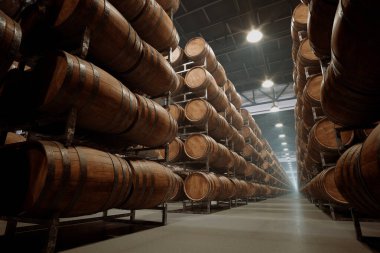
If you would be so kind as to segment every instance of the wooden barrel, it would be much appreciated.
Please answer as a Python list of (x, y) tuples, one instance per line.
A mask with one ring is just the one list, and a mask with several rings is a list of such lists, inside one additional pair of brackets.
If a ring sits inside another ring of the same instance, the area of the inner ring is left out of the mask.
[(304, 89), (303, 95), (303, 99), (302, 118), (306, 129), (310, 130), (311, 128), (315, 123), (313, 112), (313, 107), (317, 117), (323, 116), (324, 114), (321, 107), (321, 87), (323, 79), (322, 75), (315, 75), (308, 80)]
[(291, 34), (293, 42), (292, 55), (293, 61), (296, 62), (298, 49), (299, 47), (300, 42), (298, 34), (298, 32), (307, 30), (307, 22), (309, 13), (307, 5), (303, 4), (300, 4), (296, 6), (296, 7), (293, 11), (291, 23)]
[(183, 49), (179, 46), (177, 46), (173, 51), (171, 55), (170, 62), (170, 63), (174, 68), (179, 66), (187, 62), (189, 60), (186, 57), (186, 56)]
[(119, 136), (123, 138), (127, 139), (130, 143), (144, 145), (150, 147), (156, 147), (161, 146), (172, 141), (176, 136), (178, 131), (178, 127), (177, 123), (173, 117), (161, 106), (152, 100), (141, 96), (140, 95), (136, 95), (138, 103), (138, 110), (136, 120), (132, 126)]
[(344, 198), (337, 187), (334, 180), (335, 172), (335, 167), (331, 167), (324, 170), (309, 182), (309, 183), (306, 187), (313, 198), (324, 201), (328, 203), (332, 203), (340, 205), (348, 205), (348, 201)]
[(308, 33), (308, 37), (310, 41), (310, 44), (314, 51), (317, 56), (322, 59), (326, 58), (330, 58), (331, 50), (331, 36), (334, 19), (337, 7), (339, 0), (311, 0), (309, 6), (309, 16), (307, 26)]
[[(168, 156), (168, 162), (174, 162), (183, 161), (185, 157), (184, 152), (184, 144), (182, 140), (177, 137), (176, 137), (169, 143)], [(159, 152), (161, 157), (164, 158), (165, 158), (165, 149), (160, 149)]]
[(321, 69), (319, 59), (314, 53), (310, 45), (310, 39), (306, 39), (301, 42), (297, 55), (297, 85), (299, 86), (296, 88), (302, 92), (307, 81), (305, 73), (305, 69), (307, 66), (309, 74), (317, 74), (321, 72)]
[(227, 148), (221, 144), (219, 144), (214, 140), (210, 137), (202, 134), (191, 134), (185, 141), (185, 152), (188, 157), (193, 160), (206, 160), (208, 156), (210, 166), (214, 168), (221, 169), (225, 169), (232, 168), (234, 161)]
[(155, 162), (144, 160), (139, 161), (130, 161), (128, 162), (132, 170), (132, 186), (131, 193), (126, 201), (122, 203), (119, 207), (132, 210), (136, 209), (153, 208), (169, 200), (172, 196), (171, 194), (176, 184), (176, 179), (174, 174), (171, 170), (160, 164)]
[(358, 142), (364, 142), (374, 129), (375, 128), (367, 128), (363, 129), (356, 129), (354, 130), (355, 138)]
[(158, 96), (163, 95), (170, 91), (175, 90), (180, 85), (178, 77), (169, 63), (161, 54), (147, 43), (143, 42), (143, 50), (142, 57), (139, 63), (127, 72), (116, 74), (125, 84), (128, 87), (134, 91), (140, 93), (147, 94), (151, 96)]
[(242, 103), (242, 99), (240, 95), (235, 91), (233, 91), (230, 93), (231, 99), (232, 100), (230, 100), (233, 105), (238, 109), (241, 107)]
[(26, 141), (26, 138), (24, 136), (17, 134), (13, 132), (8, 132), (6, 136), (6, 138), (4, 144), (10, 144), (24, 142)]
[(214, 71), (210, 72), (214, 78), (218, 86), (223, 87), (227, 81), (227, 78), (225, 70), (222, 65), (218, 62), (217, 61), (217, 66)]
[(185, 111), (183, 107), (178, 104), (170, 104), (168, 108), (167, 109), (170, 114), (177, 122), (180, 125), (184, 123), (186, 118), (185, 117)]
[(235, 106), (231, 103), (230, 103), (228, 107), (226, 109), (227, 121), (231, 122), (234, 127), (238, 130), (239, 130), (242, 128), (243, 124), (243, 119), (241, 115), (237, 110)]
[[(332, 64), (334, 68), (335, 73), (340, 73), (346, 88), (364, 95), (373, 96), (374, 94), (379, 95), (378, 80), (378, 75), (380, 68), (377, 63), (380, 50), (377, 45), (380, 43), (380, 39), (378, 35), (372, 32), (377, 29), (380, 24), (376, 10), (380, 6), (377, 1), (366, 4), (360, 4), (350, 0), (344, 0), (339, 2), (336, 14), (331, 41)], [(366, 35), (366, 40), (360, 37)], [(349, 54), (346, 52), (352, 52)]]
[(370, 94), (364, 94), (347, 87), (347, 83), (344, 77), (343, 80), (341, 74), (337, 75), (335, 70), (331, 64), (327, 69), (327, 72), (321, 90), (321, 103), (324, 112), (329, 119), (335, 123), (346, 126), (358, 126), (372, 124), (380, 119), (380, 115), (377, 109), (380, 105), (379, 103), (380, 99), (380, 94), (373, 92)]
[(175, 174), (174, 175), (175, 179), (175, 183), (173, 191), (172, 196), (170, 199), (170, 201), (176, 202), (174, 201), (180, 201), (185, 199), (184, 186), (184, 182), (182, 178), (179, 175)]
[(66, 113), (72, 108), (77, 108), (77, 124), (79, 127), (99, 132), (113, 134), (119, 134), (129, 129), (136, 120), (138, 102), (134, 94), (131, 92), (116, 79), (106, 72), (90, 63), (64, 52), (60, 52), (50, 55), (42, 59), (35, 67), (32, 74), (31, 80), (36, 86), (32, 91), (31, 98), (34, 100), (31, 106), (38, 107), (40, 111), (56, 115)]
[(223, 190), (221, 192), (218, 197), (218, 200), (226, 200), (232, 198), (236, 195), (236, 190), (235, 186), (232, 181), (228, 178), (224, 176), (219, 176), (219, 180), (221, 181), (222, 187)]
[(0, 10), (6, 14), (8, 16), (12, 18), (14, 18), (20, 14), (25, 4), (25, 0), (2, 0), (0, 3)]
[(245, 145), (245, 141), (243, 136), (237, 131), (237, 129), (232, 126), (230, 126), (230, 136), (229, 134), (228, 140), (232, 142), (234, 145), (233, 147), (234, 151), (238, 152), (242, 151)]
[[(20, 47), (22, 36), (22, 32), (19, 24), (6, 15), (1, 8), (0, 13), (0, 46), (1, 44), (0, 51), (0, 79), (2, 79), (8, 70), (11, 66), (16, 57)], [(6, 4), (7, 2), (6, 0), (5, 3), (0, 3), (0, 8), (2, 4)]]
[[(316, 123), (311, 130), (309, 136), (308, 151), (308, 155), (312, 157), (316, 161), (320, 161), (320, 152), (324, 152), (324, 158), (326, 163), (335, 163), (339, 157), (339, 147), (337, 142), (336, 133), (335, 127), (340, 127), (332, 122), (326, 118), (323, 118)], [(353, 131), (342, 131), (341, 134), (342, 144), (344, 147), (348, 147), (351, 145), (354, 138), (354, 134)]]
[[(124, 1), (120, 0), (111, 0), (111, 2), (116, 8), (131, 24), (142, 39), (161, 52), (168, 49), (177, 47), (179, 42), (179, 36), (174, 25), (172, 20), (160, 5), (156, 1), (152, 0)], [(134, 8), (137, 12), (133, 12)], [(145, 3), (142, 9), (141, 7)]]
[(247, 159), (253, 159), (251, 160), (255, 161), (260, 164), (262, 161), (262, 160), (259, 153), (251, 144), (247, 143), (245, 143), (245, 145), (242, 151), (242, 156)]
[(252, 119), (252, 117), (248, 111), (249, 110), (247, 110), (243, 108), (241, 108), (240, 111), (240, 113), (243, 118), (244, 123), (248, 123), (250, 119), (251, 117)]
[(230, 151), (231, 154), (234, 160), (234, 165), (235, 173), (240, 175), (244, 175), (247, 169), (247, 165), (248, 167), (246, 160), (241, 156), (235, 152), (234, 151)]
[[(184, 78), (179, 74), (177, 74), (177, 76), (178, 82), (176, 86), (172, 86), (174, 87), (170, 90), (172, 96), (176, 96), (180, 94), (182, 94), (186, 92), (186, 87)], [(173, 99), (174, 101), (176, 100), (174, 99)]]
[(210, 102), (217, 97), (220, 90), (211, 74), (204, 68), (202, 67), (194, 67), (188, 71), (185, 77), (185, 83), (187, 87), (190, 91), (194, 92), (200, 96), (204, 96), (205, 94), (206, 89), (207, 91), (207, 100)]
[(109, 2), (129, 21), (131, 21), (137, 19), (143, 12), (147, 5), (148, 0), (129, 1), (111, 0)]
[(187, 197), (191, 200), (195, 201), (212, 200), (216, 197), (217, 188), (216, 181), (214, 180), (218, 177), (214, 177), (209, 174), (202, 172), (194, 172), (189, 175), (186, 178), (184, 182), (184, 191)]
[[(0, 150), (1, 161), (7, 166), (13, 164), (12, 169), (4, 170), (4, 180), (0, 184), (2, 199), (8, 204), (1, 207), (0, 213), (10, 215), (22, 215), (28, 217), (70, 217), (90, 214), (117, 207), (128, 197), (131, 187), (131, 169), (127, 162), (111, 154), (85, 147), (72, 147), (66, 148), (58, 142), (40, 141), (38, 142), (26, 142), (22, 144), (9, 145)], [(12, 191), (11, 195), (7, 192)]]
[(217, 113), (210, 103), (203, 99), (196, 98), (188, 102), (185, 107), (185, 113), (186, 119), (194, 125), (203, 127), (207, 124), (209, 135), (217, 140), (228, 137), (230, 132), (229, 126), (225, 119)]
[(228, 95), (229, 94), (234, 90), (235, 90), (235, 87), (233, 83), (228, 79), (227, 80), (227, 81), (224, 86), (225, 93)]
[(108, 1), (90, 0), (64, 0), (62, 4), (58, 4), (57, 15), (54, 21), (54, 28), (63, 36), (67, 38), (77, 36), (82, 33), (85, 27), (89, 28), (91, 32), (91, 42), (89, 46), (89, 53), (91, 57), (96, 63), (101, 65), (116, 72), (122, 73), (131, 69), (141, 61), (143, 46), (141, 40), (135, 31), (125, 19)]
[(189, 59), (193, 61), (198, 65), (202, 66), (206, 63), (206, 69), (211, 73), (215, 71), (215, 70), (218, 66), (218, 62), (212, 49), (206, 41), (201, 37), (196, 37), (191, 39), (187, 42), (187, 43), (184, 50), (187, 57)]
[(180, 5), (180, 0), (156, 0), (156, 2), (160, 4), (165, 11), (169, 13), (172, 12), (173, 12), (173, 15), (177, 11)]

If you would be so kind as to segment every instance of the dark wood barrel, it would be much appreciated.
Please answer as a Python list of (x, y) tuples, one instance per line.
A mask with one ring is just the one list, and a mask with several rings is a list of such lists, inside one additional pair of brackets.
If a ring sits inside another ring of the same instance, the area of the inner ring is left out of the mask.
[(91, 57), (96, 63), (114, 71), (120, 73), (126, 72), (138, 64), (141, 59), (143, 51), (142, 41), (132, 27), (125, 19), (108, 1), (90, 0), (64, 0), (61, 5), (57, 3), (59, 8), (55, 11), (58, 13), (54, 21), (54, 28), (64, 37), (69, 38), (82, 33), (85, 27), (89, 28), (91, 32), (91, 41), (89, 47), (89, 53)]
[[(123, 1), (121, 0), (112, 0), (110, 1), (131, 24), (142, 39), (161, 52), (178, 46), (179, 36), (171, 19), (161, 6), (154, 0)], [(136, 13), (130, 10), (136, 9)], [(141, 8), (144, 3), (145, 5)]]
[(177, 104), (171, 104), (167, 109), (171, 116), (177, 121), (178, 125), (180, 125), (184, 123), (186, 118), (185, 117), (185, 111), (183, 107), (181, 105)]
[(218, 86), (223, 87), (227, 81), (227, 78), (225, 70), (222, 65), (218, 62), (217, 61), (217, 66), (214, 71), (210, 72), (213, 76)]
[(308, 70), (308, 74), (317, 74), (321, 72), (321, 69), (319, 59), (314, 53), (310, 45), (310, 39), (306, 39), (301, 42), (297, 55), (297, 89), (301, 92), (303, 91), (306, 84), (307, 79), (305, 73), (305, 69), (307, 66)]
[(64, 52), (59, 52), (42, 59), (33, 70), (31, 81), (35, 84), (35, 88), (31, 90), (31, 97), (34, 101), (32, 106), (38, 107), (40, 111), (56, 115), (68, 112), (73, 107), (78, 109), (77, 125), (83, 128), (99, 132), (113, 134), (118, 134), (129, 129), (136, 120), (138, 106), (138, 102), (134, 94), (131, 92), (116, 79), (106, 72), (90, 63)]
[(20, 14), (22, 10), (26, 5), (26, 1), (24, 0), (2, 0), (0, 3), (0, 10), (6, 14), (8, 16), (12, 18), (16, 18)]
[(247, 169), (247, 165), (248, 167), (246, 160), (241, 156), (235, 152), (234, 151), (230, 151), (234, 160), (234, 165), (235, 173), (236, 173), (240, 175), (244, 175)]
[(360, 154), (362, 148), (362, 144), (356, 144), (344, 152), (338, 161), (336, 166), (335, 173), (335, 182), (337, 187), (341, 193), (349, 202), (355, 209), (365, 213), (372, 212), (376, 209), (376, 205), (371, 204), (373, 201), (369, 196), (365, 188), (362, 187), (360, 175), (355, 172), (359, 169), (357, 165)]
[(310, 41), (310, 44), (314, 51), (317, 56), (322, 59), (330, 58), (331, 50), (331, 36), (334, 19), (337, 7), (339, 0), (311, 0), (309, 6), (309, 16), (307, 26), (308, 33), (308, 37)]
[(170, 13), (172, 10), (173, 14), (177, 11), (180, 5), (180, 0), (156, 0), (156, 2), (160, 4), (165, 11), (169, 13)]
[(249, 121), (252, 117), (248, 111), (249, 110), (247, 110), (243, 108), (241, 108), (240, 111), (240, 113), (243, 118), (244, 123), (247, 123), (247, 125)]
[(184, 200), (186, 197), (184, 191), (184, 181), (179, 175), (175, 174), (174, 173), (175, 181), (175, 185), (173, 191), (172, 196), (170, 199), (170, 201), (174, 201), (172, 202)]
[(336, 185), (334, 177), (335, 177), (335, 167), (331, 167), (324, 170), (320, 173), (314, 178), (305, 186), (307, 190), (314, 199), (321, 200), (327, 203), (331, 203), (339, 205), (344, 205), (342, 206), (348, 205), (348, 202), (340, 192)]
[(26, 141), (26, 138), (24, 136), (17, 134), (13, 132), (8, 132), (6, 136), (4, 144), (10, 144), (24, 142)]
[(185, 141), (185, 152), (188, 157), (193, 160), (206, 160), (208, 156), (210, 166), (217, 169), (225, 169), (232, 168), (234, 164), (233, 158), (227, 148), (223, 145), (218, 143), (210, 137), (202, 134), (191, 134)]
[(207, 89), (207, 101), (209, 101), (217, 111), (221, 111), (225, 110), (228, 105), (227, 98), (221, 88), (217, 86), (214, 78), (205, 68), (201, 67), (194, 67), (185, 75), (185, 83), (187, 87), (190, 91), (195, 92), (199, 96), (205, 96)]
[(143, 50), (142, 57), (139, 63), (133, 68), (126, 72), (118, 74), (117, 75), (125, 84), (128, 87), (134, 91), (140, 93), (147, 94), (151, 96), (156, 96), (163, 95), (170, 91), (175, 90), (179, 84), (179, 80), (177, 75), (174, 71), (169, 62), (156, 50), (147, 43), (143, 42)]
[(303, 95), (303, 99), (302, 118), (306, 129), (310, 130), (315, 123), (313, 112), (313, 106), (314, 108), (315, 116), (319, 117), (324, 115), (321, 106), (321, 87), (323, 79), (322, 75), (315, 75), (308, 80), (304, 89)]
[[(7, 72), (11, 66), (16, 57), (20, 47), (22, 36), (22, 32), (20, 27), (18, 23), (13, 20), (5, 14), (0, 9), (0, 46), (1, 44), (0, 51), (0, 79), (2, 79)], [(0, 6), (1, 8), (1, 3)]]
[(146, 8), (148, 0), (127, 1), (114, 0), (110, 0), (109, 2), (129, 21), (135, 20), (136, 19), (141, 15), (144, 10), (144, 8)]
[(233, 90), (230, 94), (231, 100), (230, 100), (233, 105), (238, 109), (241, 107), (242, 103), (242, 99), (240, 95), (235, 91), (237, 90)]
[(152, 208), (168, 201), (172, 197), (173, 189), (176, 185), (176, 179), (174, 174), (171, 170), (160, 164), (155, 162), (144, 160), (139, 161), (130, 161), (128, 162), (132, 170), (132, 187), (131, 192), (126, 201), (122, 203), (119, 207), (127, 209), (137, 209)]
[[(325, 78), (321, 99), (323, 108), (327, 116), (333, 121), (342, 125), (351, 126), (358, 126), (372, 123), (380, 119), (380, 112), (376, 109), (380, 104), (380, 91), (378, 87), (378, 74), (380, 70), (377, 64), (377, 59), (380, 52), (377, 46), (380, 41), (379, 36), (375, 35), (371, 32), (380, 25), (374, 5), (360, 5), (352, 1), (347, 0), (339, 3), (333, 29), (331, 44), (332, 59)], [(368, 35), (365, 40), (361, 39), (366, 33)]]
[(192, 124), (196, 126), (200, 126), (202, 129), (207, 123), (208, 130), (208, 134), (212, 137), (217, 140), (224, 138), (230, 135), (230, 130), (229, 126), (227, 122), (223, 117), (218, 114), (211, 104), (206, 101), (207, 100), (196, 98), (198, 99), (193, 99), (186, 104), (185, 109), (185, 115), (187, 120)]
[[(183, 161), (185, 157), (184, 150), (184, 144), (182, 140), (177, 137), (174, 140), (169, 143), (168, 158), (168, 162), (174, 162)], [(164, 158), (165, 158), (165, 149), (160, 149), (159, 152), (161, 157)]]
[(216, 191), (220, 189), (216, 189), (216, 183), (215, 181), (216, 177), (213, 177), (206, 173), (202, 172), (194, 172), (187, 176), (184, 182), (184, 191), (186, 195), (189, 199), (194, 201), (213, 200), (216, 196)]
[[(58, 142), (41, 141), (37, 142), (26, 142), (22, 144), (9, 145), (0, 150), (1, 161), (8, 166), (13, 163), (12, 169), (4, 170), (4, 179), (0, 185), (2, 195), (10, 195), (1, 197), (8, 204), (2, 206), (0, 213), (46, 218), (51, 217), (70, 217), (90, 214), (117, 207), (126, 200), (131, 188), (131, 169), (127, 162), (111, 154), (85, 147), (71, 147), (67, 148)], [(12, 190), (12, 194), (6, 193)]]
[(330, 65), (327, 69), (327, 71), (321, 91), (321, 102), (323, 110), (327, 117), (332, 121), (338, 124), (346, 126), (359, 126), (371, 124), (379, 120), (380, 116), (378, 108), (380, 99), (380, 95), (374, 92), (370, 94), (365, 95), (359, 92), (357, 92), (345, 86), (347, 84), (346, 80), (343, 80), (341, 75), (337, 76), (334, 68)]
[(178, 126), (175, 120), (163, 107), (152, 100), (139, 95), (136, 95), (138, 103), (138, 110), (136, 120), (133, 125), (122, 134), (120, 136), (125, 139), (134, 144), (138, 144), (150, 147), (158, 147), (170, 142), (175, 138), (178, 131)]
[(206, 69), (211, 73), (215, 71), (215, 70), (218, 66), (218, 62), (212, 49), (206, 41), (201, 37), (196, 37), (191, 39), (187, 42), (187, 43), (184, 50), (187, 57), (189, 59), (193, 61), (198, 65), (203, 66), (206, 62)]
[[(335, 127), (340, 127), (326, 118), (321, 118), (313, 127), (310, 132), (309, 136), (308, 151), (308, 155), (311, 156), (314, 161), (320, 161), (320, 152), (324, 152), (324, 158), (326, 163), (335, 163), (339, 157), (339, 146), (337, 142), (336, 133)], [(350, 130), (351, 131), (342, 131), (341, 133), (342, 145), (345, 147), (349, 147), (352, 143), (354, 139), (354, 132)]]
[(296, 62), (298, 49), (300, 44), (299, 35), (298, 37), (298, 32), (303, 31), (307, 31), (307, 22), (309, 13), (307, 5), (303, 4), (300, 4), (296, 6), (296, 7), (293, 11), (291, 23), (291, 34), (293, 42), (292, 53), (293, 62)]
[(177, 46), (172, 52), (171, 56), (170, 61), (171, 64), (174, 68), (179, 66), (189, 61), (187, 59), (183, 49), (179, 46)]
[[(342, 77), (347, 88), (362, 94), (370, 96), (374, 93), (379, 96), (378, 79), (378, 75), (380, 68), (377, 63), (380, 50), (377, 45), (380, 43), (380, 38), (377, 34), (372, 32), (378, 28), (380, 24), (376, 10), (380, 6), (378, 2), (367, 2), (363, 4), (350, 0), (344, 0), (339, 2), (336, 14), (331, 41), (332, 64), (336, 73), (341, 73)], [(366, 35), (366, 40), (361, 38)], [(349, 54), (346, 52), (352, 52)], [(350, 43), (345, 42), (350, 41)]]

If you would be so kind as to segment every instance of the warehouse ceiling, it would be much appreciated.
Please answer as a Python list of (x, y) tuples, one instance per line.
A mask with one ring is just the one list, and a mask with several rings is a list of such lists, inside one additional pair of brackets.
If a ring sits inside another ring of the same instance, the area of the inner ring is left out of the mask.
[[(273, 148), (278, 155), (283, 155), (281, 145), (277, 145), (276, 132), (271, 133), (277, 118), (287, 122), (287, 128), (288, 148), (292, 155), (290, 159), (294, 160), (295, 147), (294, 142), (295, 135), (293, 111), (285, 111), (294, 109), (295, 98), (293, 88), (293, 81), (292, 76), (293, 66), (291, 55), (292, 42), (290, 32), (290, 27), (292, 11), (300, 0), (181, 0), (180, 8), (174, 16), (174, 21), (181, 38), (180, 44), (183, 48), (187, 41), (193, 37), (200, 36), (204, 37), (213, 49), (219, 62), (223, 65), (227, 73), (228, 78), (233, 82), (243, 99), (243, 105), (253, 114), (268, 113), (273, 101), (279, 104), (281, 111), (276, 113), (255, 116), (256, 120)], [(264, 36), (260, 42), (253, 44), (246, 41), (247, 34), (253, 27), (261, 30)], [(265, 89), (260, 87), (262, 82), (267, 78), (273, 80), (275, 84), (275, 88)]]

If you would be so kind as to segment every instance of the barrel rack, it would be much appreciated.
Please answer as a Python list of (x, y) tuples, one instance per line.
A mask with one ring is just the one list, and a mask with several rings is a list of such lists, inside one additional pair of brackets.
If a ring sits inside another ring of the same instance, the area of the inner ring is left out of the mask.
[[(240, 204), (239, 199), (227, 199), (229, 200), (208, 201), (210, 200), (201, 201), (183, 200), (183, 212), (187, 212), (203, 214), (210, 214), (212, 209), (231, 208)], [(208, 157), (204, 160), (200, 161), (183, 161), (170, 164), (181, 166), (186, 171), (193, 171), (210, 172), (210, 167)], [(179, 132), (178, 134), (180, 139), (186, 139), (190, 135), (195, 133), (208, 135), (208, 123), (206, 122), (205, 126), (197, 126), (189, 124), (179, 125)], [(207, 100), (207, 89), (204, 89), (204, 96), (198, 96), (191, 92), (187, 92), (170, 97), (175, 104), (184, 105), (193, 98), (202, 98)], [(192, 67), (197, 66), (194, 62), (190, 61), (180, 65), (175, 68), (176, 73), (183, 75), (187, 73)], [(228, 148), (233, 149), (233, 143), (227, 139), (218, 140), (218, 142), (224, 145)], [(224, 173), (228, 177), (235, 177), (235, 168)], [(224, 111), (224, 116), (229, 124), (231, 124), (232, 118), (227, 116), (226, 111)], [(207, 63), (205, 58), (205, 61), (201, 67), (205, 67)], [(216, 171), (217, 174), (221, 173)], [(247, 204), (247, 201), (243, 202)]]

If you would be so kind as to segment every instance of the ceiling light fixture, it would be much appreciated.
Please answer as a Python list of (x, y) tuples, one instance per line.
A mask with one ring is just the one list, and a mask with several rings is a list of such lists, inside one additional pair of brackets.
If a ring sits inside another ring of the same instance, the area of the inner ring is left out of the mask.
[(283, 151), (288, 151), (288, 148), (284, 148)]
[(281, 134), (280, 133), (279, 138), (285, 138), (287, 136), (285, 134)]
[(283, 124), (282, 123), (278, 123), (274, 125), (276, 126), (274, 127), (279, 128), (283, 127)]
[(287, 143), (286, 142), (282, 142), (281, 145), (287, 145)]
[(248, 42), (255, 43), (259, 42), (263, 37), (263, 35), (259, 30), (253, 29), (248, 33), (246, 38)]
[(262, 87), (265, 88), (271, 88), (274, 84), (275, 83), (271, 80), (267, 80), (269, 79), (265, 80), (262, 84)]

